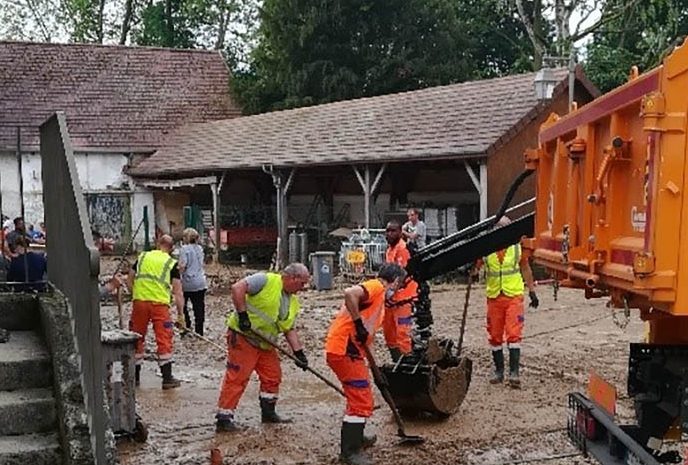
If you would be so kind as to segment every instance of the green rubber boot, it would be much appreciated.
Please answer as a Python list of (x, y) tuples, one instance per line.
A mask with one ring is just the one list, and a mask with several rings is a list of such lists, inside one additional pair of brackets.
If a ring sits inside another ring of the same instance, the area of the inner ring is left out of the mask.
[(521, 389), (521, 383), (519, 375), (520, 357), (520, 348), (509, 348), (509, 378), (508, 380), (510, 387), (517, 389)]
[(503, 383), (504, 379), (504, 354), (501, 348), (498, 350), (492, 350), (492, 356), (493, 360), (495, 369), (492, 375), (489, 380), (490, 384), (499, 384)]

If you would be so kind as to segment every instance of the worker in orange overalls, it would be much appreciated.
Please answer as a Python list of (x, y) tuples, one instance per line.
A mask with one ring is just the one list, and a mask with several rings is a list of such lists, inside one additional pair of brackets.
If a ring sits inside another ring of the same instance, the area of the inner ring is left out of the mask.
[(345, 393), (347, 402), (341, 430), (341, 447), (340, 460), (347, 464), (358, 465), (370, 464), (368, 457), (362, 453), (362, 448), (372, 445), (376, 440), (375, 436), (365, 437), (364, 432), (366, 420), (373, 413), (373, 397), (365, 355), (361, 345), (373, 345), (375, 332), (382, 324), (384, 314), (385, 298), (393, 293), (406, 274), (402, 268), (394, 264), (384, 264), (378, 273), (377, 278), (365, 281), (359, 285), (347, 288), (344, 293), (344, 302), (329, 329), (326, 340), (326, 361), (341, 382)]
[(141, 253), (128, 276), (128, 286), (132, 291), (133, 307), (129, 326), (130, 330), (140, 335), (135, 347), (135, 382), (137, 386), (140, 382), (140, 374), (144, 356), (144, 346), (148, 325), (152, 321), (156, 340), (158, 361), (162, 375), (162, 389), (178, 388), (181, 382), (172, 376), (174, 324), (170, 317), (169, 306), (173, 296), (178, 315), (182, 315), (184, 302), (179, 270), (176, 261), (170, 256), (174, 243), (171, 236), (163, 234), (158, 241), (158, 249)]
[[(410, 353), (412, 349), (412, 337), (411, 333), (413, 321), (412, 313), (413, 309), (413, 301), (417, 299), (418, 284), (408, 276), (391, 298), (387, 299), (383, 328), (386, 343), (393, 361), (397, 361), (402, 355)], [(402, 232), (400, 224), (395, 221), (390, 221), (386, 228), (386, 238), (388, 245), (386, 252), (386, 262), (396, 264), (403, 268), (407, 266), (410, 256), (405, 242), (402, 238)]]
[[(513, 388), (520, 388), (521, 384), (519, 375), (520, 355), (520, 346), (524, 321), (524, 301), (523, 296), (526, 285), (529, 291), (530, 307), (537, 308), (539, 301), (534, 289), (534, 280), (527, 256), (523, 255), (519, 244), (515, 244), (491, 254), (481, 261), (480, 265), (484, 264), (486, 269), (487, 323), (487, 330), (495, 369), (492, 376), (489, 380), (491, 384), (501, 384), (504, 380), (504, 362), (503, 343), (506, 339), (509, 352), (509, 374), (508, 383)], [(498, 227), (507, 225), (512, 221), (504, 215), (497, 224)]]
[(283, 333), (297, 360), (297, 366), (305, 370), (309, 364), (297, 333), (292, 327), (300, 310), (300, 304), (296, 296), (311, 279), (307, 267), (300, 263), (291, 263), (280, 273), (255, 273), (233, 284), (231, 291), (235, 312), (231, 313), (227, 320), (228, 331), (227, 336), (227, 363), (218, 404), (216, 432), (230, 432), (238, 429), (234, 420), (234, 412), (253, 372), (256, 371), (260, 382), (259, 400), (261, 411), (261, 422), (266, 423), (290, 423), (291, 420), (280, 416), (275, 411), (281, 379), (281, 371), (280, 360), (276, 350), (273, 346), (251, 335), (254, 332), (275, 343), (278, 335)]

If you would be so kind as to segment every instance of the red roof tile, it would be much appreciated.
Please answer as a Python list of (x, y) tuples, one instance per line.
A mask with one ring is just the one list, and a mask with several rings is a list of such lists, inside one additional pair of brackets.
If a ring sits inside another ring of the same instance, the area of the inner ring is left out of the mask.
[[(172, 134), (167, 145), (128, 171), (135, 176), (183, 176), (232, 169), (256, 169), (268, 163), (278, 167), (431, 159), (467, 156), (486, 156), (499, 145), (509, 139), (525, 124), (549, 108), (536, 100), (533, 85), (535, 72), (487, 80), (475, 81), (389, 95), (345, 101), (182, 127)], [(565, 69), (557, 69), (554, 74), (560, 81), (555, 91), (559, 94), (567, 89)], [(577, 76), (592, 95), (597, 95), (597, 91), (578, 71)]]
[(100, 45), (0, 42), (0, 149), (16, 148), (16, 126), (22, 126), (22, 146), (30, 151), (38, 147), (38, 126), (55, 111), (65, 112), (73, 144), (77, 149), (99, 151), (149, 152), (158, 148), (167, 131), (184, 124), (230, 118), (240, 115), (240, 110), (231, 100), (229, 93), (229, 72), (219, 52)]

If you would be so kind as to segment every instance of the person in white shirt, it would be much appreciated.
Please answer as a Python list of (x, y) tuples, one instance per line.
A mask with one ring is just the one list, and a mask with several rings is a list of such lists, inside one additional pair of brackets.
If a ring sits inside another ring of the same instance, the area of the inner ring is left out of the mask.
[(426, 226), (424, 222), (419, 219), (419, 211), (415, 208), (408, 208), (407, 215), (408, 220), (402, 227), (402, 234), (408, 246), (411, 245), (417, 250), (424, 247), (426, 244)]

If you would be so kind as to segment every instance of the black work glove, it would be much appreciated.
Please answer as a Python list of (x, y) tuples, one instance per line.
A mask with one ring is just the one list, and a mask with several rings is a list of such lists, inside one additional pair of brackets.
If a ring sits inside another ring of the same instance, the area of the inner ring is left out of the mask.
[(537, 295), (534, 290), (529, 292), (530, 303), (530, 307), (534, 308), (538, 308), (539, 304), (539, 300)]
[(354, 321), (356, 334), (356, 339), (361, 345), (365, 345), (367, 342), (369, 334), (363, 323), (360, 318)]
[(298, 367), (305, 371), (308, 367), (308, 360), (303, 350), (297, 350), (299, 351), (294, 351), (294, 355), (297, 360), (295, 362), (297, 366)]
[(244, 332), (248, 332), (251, 328), (251, 324), (248, 313), (245, 311), (243, 312), (238, 312), (239, 326), (240, 330)]

